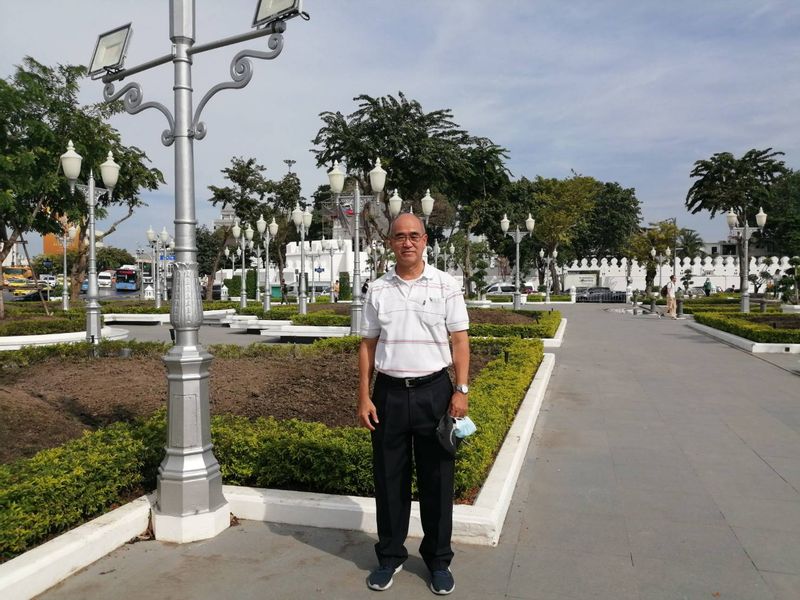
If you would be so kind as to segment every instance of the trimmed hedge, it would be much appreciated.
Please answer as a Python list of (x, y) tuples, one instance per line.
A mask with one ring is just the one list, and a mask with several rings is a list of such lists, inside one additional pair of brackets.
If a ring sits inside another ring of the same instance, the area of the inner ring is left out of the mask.
[(524, 311), (514, 311), (527, 316), (534, 314), (539, 314), (539, 322), (533, 322), (529, 324), (494, 324), (470, 323), (469, 336), (488, 337), (510, 337), (533, 338), (554, 338), (561, 321), (561, 313), (557, 311), (538, 312)]
[[(567, 294), (551, 294), (550, 298), (551, 302), (556, 302), (571, 301), (571, 295)], [(545, 302), (547, 296), (533, 295), (527, 295), (527, 302), (532, 303), (541, 302)]]
[(172, 344), (156, 342), (117, 341), (103, 340), (100, 344), (94, 345), (84, 342), (43, 346), (29, 346), (20, 349), (0, 352), (0, 370), (24, 367), (42, 362), (51, 358), (67, 359), (84, 358), (99, 356), (118, 356), (124, 351), (133, 356), (162, 356), (171, 348)]
[[(63, 445), (9, 465), (0, 465), (0, 557), (7, 559), (128, 499), (131, 495), (154, 487), (158, 465), (163, 455), (166, 413), (163, 409), (149, 419), (132, 423), (120, 423), (92, 432)], [(210, 429), (225, 483), (344, 494), (373, 495), (370, 436), (366, 429), (353, 427), (328, 428), (319, 423), (227, 416), (213, 417)], [(504, 339), (472, 340), (473, 348), (494, 352), (507, 351), (507, 362), (503, 357), (490, 361), (471, 385), (470, 414), (478, 425), (478, 432), (465, 441), (458, 453), (455, 486), (457, 500), (471, 499), (482, 484), (544, 354), (541, 340)], [(302, 347), (235, 346), (229, 349), (230, 355), (248, 356), (290, 351), (311, 355), (321, 352), (357, 352), (358, 337), (331, 339)], [(221, 345), (209, 349), (221, 357)]]
[(292, 319), (292, 323), (296, 325), (327, 326), (350, 326), (351, 322), (351, 315), (341, 315), (329, 310), (322, 310), (304, 315), (295, 315)]
[[(738, 313), (733, 315), (722, 313), (714, 313), (705, 312), (695, 314), (695, 321), (704, 325), (742, 337), (758, 343), (800, 343), (800, 330), (776, 329), (765, 323), (756, 323), (749, 320), (748, 315)], [(769, 315), (776, 321), (780, 321), (782, 315)]]
[(486, 295), (486, 299), (492, 302), (500, 303), (513, 302), (513, 295)]
[(6, 322), (0, 322), (0, 336), (13, 336), (36, 335), (77, 332), (85, 330), (85, 318), (82, 314), (80, 317), (67, 316), (49, 317), (44, 316), (27, 318), (22, 318)]
[(132, 494), (152, 488), (155, 483), (155, 475), (162, 453), (159, 449), (164, 438), (164, 411), (158, 415), (135, 425), (119, 423), (88, 433), (59, 447), (41, 451), (31, 458), (0, 466), (0, 558), (8, 559), (57, 534), (96, 516), (129, 499)]

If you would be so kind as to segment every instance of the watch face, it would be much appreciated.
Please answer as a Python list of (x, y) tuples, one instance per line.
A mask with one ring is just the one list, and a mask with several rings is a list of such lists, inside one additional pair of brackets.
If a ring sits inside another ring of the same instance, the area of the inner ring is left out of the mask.
[(467, 394), (469, 390), (469, 386), (462, 384), (456, 386), (456, 390), (464, 394)]

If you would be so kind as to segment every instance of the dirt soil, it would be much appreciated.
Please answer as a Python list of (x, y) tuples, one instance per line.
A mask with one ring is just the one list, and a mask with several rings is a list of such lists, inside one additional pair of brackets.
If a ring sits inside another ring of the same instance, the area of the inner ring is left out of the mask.
[[(0, 375), (0, 463), (31, 456), (41, 449), (57, 446), (90, 430), (114, 422), (148, 416), (166, 403), (165, 369), (160, 358), (104, 358), (68, 361), (55, 359)], [(290, 356), (282, 357), (231, 359), (215, 358), (211, 364), (210, 393), (212, 414), (234, 414), (248, 417), (273, 416), (279, 419), (294, 418), (325, 423), (330, 426), (354, 426), (357, 383), (357, 356), (337, 354), (313, 359), (313, 363)], [(492, 357), (473, 352), (471, 367), (472, 379)]]

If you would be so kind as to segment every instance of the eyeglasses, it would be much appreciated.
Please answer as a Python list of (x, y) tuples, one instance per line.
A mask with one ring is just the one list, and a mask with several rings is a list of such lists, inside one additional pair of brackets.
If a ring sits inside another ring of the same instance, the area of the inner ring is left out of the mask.
[(401, 233), (392, 235), (392, 241), (398, 243), (404, 243), (408, 241), (415, 245), (420, 242), (424, 234), (414, 232), (409, 234), (405, 234)]

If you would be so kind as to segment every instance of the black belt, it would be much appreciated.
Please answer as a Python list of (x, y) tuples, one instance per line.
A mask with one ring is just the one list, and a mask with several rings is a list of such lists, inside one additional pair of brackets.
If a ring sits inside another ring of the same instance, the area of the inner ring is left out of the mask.
[(406, 378), (399, 378), (390, 376), (382, 372), (378, 372), (378, 377), (388, 384), (398, 387), (411, 388), (417, 387), (431, 382), (447, 374), (447, 367), (437, 372), (425, 376)]

